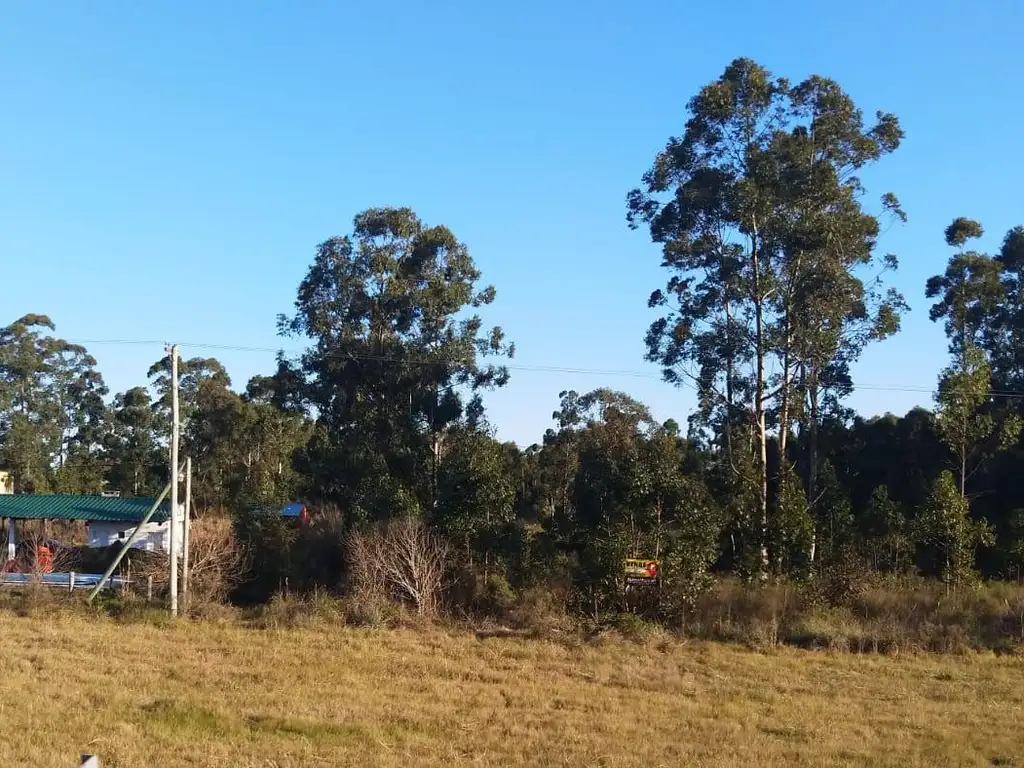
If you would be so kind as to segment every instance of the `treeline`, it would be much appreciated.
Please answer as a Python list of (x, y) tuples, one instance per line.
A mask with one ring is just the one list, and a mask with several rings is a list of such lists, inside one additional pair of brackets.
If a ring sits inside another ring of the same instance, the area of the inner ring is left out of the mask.
[[(469, 603), (482, 604), (530, 588), (559, 589), (579, 611), (615, 612), (638, 595), (623, 590), (623, 558), (658, 558), (664, 579), (653, 610), (690, 606), (716, 573), (731, 573), (754, 582), (782, 578), (809, 582), (839, 573), (918, 572), (957, 586), (984, 577), (1017, 577), (1024, 567), (1024, 447), (1020, 432), (1024, 373), (1024, 227), (1009, 231), (997, 255), (970, 250), (982, 226), (960, 217), (944, 232), (950, 253), (933, 255), (938, 274), (921, 287), (949, 340), (949, 365), (938, 378), (935, 409), (864, 419), (842, 405), (855, 386), (850, 369), (866, 346), (897, 334), (907, 301), (885, 282), (898, 260), (875, 247), (883, 224), (906, 218), (894, 193), (870, 202), (858, 174), (898, 149), (904, 137), (896, 116), (880, 112), (870, 124), (836, 82), (816, 76), (794, 85), (741, 58), (691, 100), (683, 134), (670, 140), (627, 200), (627, 219), (661, 246), (668, 282), (648, 302), (663, 311), (646, 335), (649, 360), (661, 366), (669, 383), (695, 387), (699, 405), (686, 422), (656, 422), (643, 404), (613, 389), (562, 393), (543, 441), (524, 450), (494, 438), (482, 394), (508, 384), (514, 345), (477, 313), (495, 300), (464, 244), (446, 227), (425, 224), (406, 208), (369, 209), (355, 217), (351, 234), (322, 242), (298, 291), (292, 314), (278, 318), (280, 333), (307, 343), (306, 351), (236, 391), (217, 359), (189, 358), (180, 365), (184, 455), (192, 456), (198, 508), (226, 511), (253, 555), (250, 594), (353, 583), (353, 544), (368, 552), (376, 526), (414, 518), (431, 541), (444, 541)], [(0, 330), (0, 457), (20, 492), (152, 494), (165, 485), (169, 408), (169, 360), (155, 361), (146, 384), (111, 397), (87, 349), (58, 338), (48, 317), (31, 314)], [(309, 530), (298, 535), (252, 509), (298, 498), (320, 512)]]

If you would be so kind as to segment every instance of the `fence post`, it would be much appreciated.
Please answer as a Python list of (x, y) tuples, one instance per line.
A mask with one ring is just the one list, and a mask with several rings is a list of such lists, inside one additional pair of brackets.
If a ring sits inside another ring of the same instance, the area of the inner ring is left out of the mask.
[(153, 576), (149, 574), (147, 581), (147, 602), (152, 602), (153, 582)]
[(75, 574), (72, 570), (69, 575), (69, 592), (73, 593), (75, 582)]

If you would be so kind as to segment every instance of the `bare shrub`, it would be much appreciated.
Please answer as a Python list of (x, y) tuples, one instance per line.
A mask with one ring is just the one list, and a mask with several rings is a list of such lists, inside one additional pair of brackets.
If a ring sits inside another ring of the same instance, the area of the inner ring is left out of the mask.
[(166, 554), (141, 550), (130, 550), (121, 561), (120, 570), (126, 574), (130, 573), (132, 583), (140, 591), (147, 589), (147, 584), (151, 581), (154, 594), (160, 594), (168, 589), (169, 579), (169, 562)]
[(387, 548), (385, 532), (379, 529), (366, 532), (352, 531), (346, 536), (346, 545), (350, 586), (353, 592), (368, 600), (386, 600), (389, 590), (389, 584), (385, 562), (385, 552)]
[[(207, 603), (224, 601), (235, 587), (244, 579), (249, 561), (249, 551), (236, 537), (230, 520), (226, 517), (210, 515), (193, 520), (190, 531), (189, 576), (189, 591), (188, 596), (190, 607)], [(133, 581), (139, 585), (146, 585), (151, 577), (155, 592), (164, 592), (169, 586), (169, 564), (167, 554), (132, 550), (129, 554)]]
[(248, 549), (236, 538), (230, 519), (222, 516), (205, 516), (193, 521), (190, 531), (189, 602), (223, 602), (234, 588), (244, 579), (250, 561)]
[(420, 617), (435, 616), (439, 612), (449, 570), (450, 546), (445, 539), (433, 532), (418, 520), (406, 518), (394, 521), (381, 528), (366, 532), (352, 532), (347, 538), (350, 575), (354, 592), (368, 600), (390, 598), (413, 606)]

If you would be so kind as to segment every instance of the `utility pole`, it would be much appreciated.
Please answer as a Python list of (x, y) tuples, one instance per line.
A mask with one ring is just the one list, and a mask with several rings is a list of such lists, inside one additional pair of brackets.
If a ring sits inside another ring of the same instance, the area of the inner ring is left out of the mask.
[(191, 482), (192, 478), (191, 457), (186, 457), (185, 464), (185, 490), (183, 546), (182, 579), (182, 600), (186, 614), (189, 608), (189, 598), (188, 594), (189, 584), (190, 527), (192, 507)]
[(170, 482), (171, 508), (169, 537), (170, 561), (170, 608), (172, 616), (178, 616), (178, 549), (177, 545), (178, 499), (178, 483), (179, 479), (178, 458), (180, 431), (178, 359), (178, 344), (171, 344), (169, 350), (171, 368), (172, 424), (170, 451)]

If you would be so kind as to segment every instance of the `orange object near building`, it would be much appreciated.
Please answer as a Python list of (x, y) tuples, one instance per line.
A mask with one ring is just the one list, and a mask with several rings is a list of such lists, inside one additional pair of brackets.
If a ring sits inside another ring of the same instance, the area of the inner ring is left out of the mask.
[(36, 550), (36, 569), (42, 573), (51, 573), (53, 570), (53, 556), (49, 546), (39, 546)]

